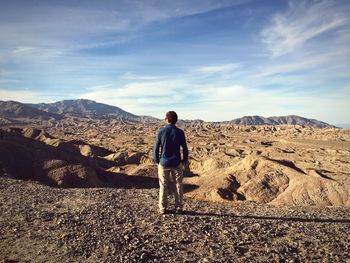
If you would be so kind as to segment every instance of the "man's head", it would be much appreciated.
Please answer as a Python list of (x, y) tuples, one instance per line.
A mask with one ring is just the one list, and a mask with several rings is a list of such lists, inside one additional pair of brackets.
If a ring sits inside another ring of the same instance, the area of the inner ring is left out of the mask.
[(166, 119), (168, 123), (172, 124), (176, 124), (176, 123), (178, 119), (178, 117), (175, 111), (168, 111), (166, 114), (165, 120)]

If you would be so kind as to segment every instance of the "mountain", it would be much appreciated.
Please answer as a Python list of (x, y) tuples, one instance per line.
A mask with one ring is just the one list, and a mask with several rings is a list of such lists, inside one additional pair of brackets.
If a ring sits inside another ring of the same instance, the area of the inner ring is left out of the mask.
[[(52, 103), (26, 104), (14, 101), (0, 101), (0, 123), (7, 123), (14, 120), (18, 121), (29, 120), (58, 120), (68, 116), (81, 117), (87, 117), (95, 119), (115, 119), (134, 122), (159, 122), (159, 119), (149, 116), (141, 116), (130, 113), (118, 107), (96, 102), (91, 100), (83, 99), (78, 99), (76, 100), (65, 100)], [(336, 127), (327, 123), (294, 115), (289, 115), (287, 116), (278, 116), (265, 118), (261, 116), (247, 116), (222, 123), (226, 123), (242, 125), (298, 125), (315, 127), (319, 128), (332, 127)], [(204, 122), (200, 120), (193, 120), (189, 121), (179, 120), (179, 123), (196, 122)]]
[(34, 108), (22, 103), (14, 101), (0, 101), (0, 118), (4, 120), (12, 121), (15, 120), (19, 121), (28, 120), (48, 120), (52, 119), (57, 120), (62, 118), (61, 116), (57, 114), (44, 111)]
[(324, 122), (313, 119), (310, 119), (294, 115), (289, 115), (287, 116), (278, 116), (270, 117), (266, 118), (261, 116), (243, 116), (245, 117), (235, 119), (229, 122), (229, 123), (241, 125), (296, 125), (309, 126), (318, 128), (335, 127), (335, 126), (329, 124)]
[(138, 116), (131, 113), (125, 111), (118, 107), (96, 102), (91, 100), (81, 99), (75, 100), (65, 100), (53, 103), (26, 104), (27, 105), (46, 112), (50, 113), (59, 114), (65, 116), (87, 117), (96, 118), (112, 118), (130, 121), (142, 122), (146, 122), (159, 121), (156, 118), (148, 116)]

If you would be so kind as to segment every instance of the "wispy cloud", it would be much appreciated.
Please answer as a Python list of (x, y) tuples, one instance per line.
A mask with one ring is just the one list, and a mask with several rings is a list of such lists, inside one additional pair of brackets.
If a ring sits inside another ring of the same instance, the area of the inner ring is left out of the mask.
[(12, 79), (0, 78), (0, 83), (19, 83), (22, 81), (17, 79)]
[(298, 92), (286, 88), (277, 90), (267, 90), (259, 88), (253, 88), (240, 85), (227, 85), (223, 86), (207, 85), (203, 85), (197, 86), (178, 79), (167, 79), (166, 81), (153, 83), (145, 82), (130, 83), (120, 88), (97, 88), (93, 91), (81, 95), (81, 98), (87, 98), (117, 106), (136, 114), (143, 115), (150, 115), (161, 118), (164, 113), (170, 109), (176, 110), (183, 119), (190, 119), (197, 118), (209, 121), (228, 120), (246, 115), (254, 115), (258, 114), (263, 116), (284, 115), (294, 114), (326, 121), (333, 123), (332, 120), (346, 120), (350, 112), (348, 105), (349, 87), (344, 87), (344, 91), (335, 91), (331, 94), (318, 94), (317, 100), (313, 93), (306, 92), (302, 95)]
[(24, 103), (39, 103), (44, 101), (47, 102), (53, 102), (55, 101), (55, 97), (48, 94), (46, 94), (42, 92), (37, 92), (26, 90), (18, 90), (0, 89), (0, 100), (9, 100), (18, 101)]
[(284, 13), (279, 13), (272, 16), (271, 23), (262, 32), (262, 39), (273, 56), (276, 57), (289, 53), (302, 46), (308, 41), (316, 37), (332, 30), (339, 29), (344, 25), (349, 23), (348, 12), (348, 7), (343, 10), (343, 5), (336, 1), (324, 1), (289, 1), (289, 9)]
[[(345, 0), (291, 0), (285, 9), (284, 1), (267, 1), (262, 4), (257, 1), (231, 0), (172, 0), (156, 1), (152, 0), (84, 1), (43, 1), (35, 6), (23, 0), (9, 1), (0, 8), (0, 33), (2, 37), (0, 43), (0, 99), (12, 99), (27, 102), (44, 102), (63, 99), (86, 98), (117, 106), (136, 114), (146, 114), (160, 117), (169, 109), (177, 110), (182, 118), (201, 118), (207, 120), (227, 120), (244, 115), (259, 114), (267, 116), (272, 115), (295, 114), (327, 120), (336, 117), (338, 123), (349, 111), (345, 106), (350, 101), (349, 93), (341, 87), (348, 87), (350, 67), (350, 24), (348, 17), (350, 10), (350, 2)], [(267, 24), (261, 23), (270, 15)]]
[(168, 78), (167, 80), (155, 81), (138, 81), (119, 86), (105, 87), (95, 87), (94, 89), (90, 89), (88, 92), (82, 93), (79, 97), (103, 102), (120, 107), (128, 111), (141, 115), (154, 113), (158, 111), (159, 107), (164, 107), (164, 105), (178, 104), (182, 101), (186, 100), (186, 91), (181, 92), (181, 88), (183, 88), (184, 84), (181, 80), (173, 79), (170, 81)]
[(62, 56), (65, 52), (62, 50), (50, 48), (42, 48), (27, 46), (16, 46), (18, 47), (14, 47), (12, 51), (9, 55), (11, 61), (16, 62), (23, 62), (27, 61), (31, 62), (36, 61), (41, 61), (41, 62), (56, 58)]
[[(66, 61), (66, 68), (72, 67), (72, 58), (80, 56), (78, 67), (92, 62), (88, 60), (97, 58), (86, 57), (89, 50), (107, 48), (138, 38), (142, 29), (152, 24), (159, 23), (191, 15), (196, 15), (227, 6), (242, 4), (243, 0), (220, 0), (216, 1), (204, 0), (188, 1), (184, 0), (174, 1), (167, 0), (159, 2), (151, 0), (141, 1), (119, 0), (121, 1), (111, 1), (103, 4), (99, 1), (88, 1), (78, 5), (69, 1), (57, 1), (43, 2), (34, 6), (24, 1), (20, 4), (8, 3), (0, 8), (0, 33), (2, 37), (0, 43), (0, 67), (5, 67), (9, 64), (16, 64), (21, 68), (26, 64), (36, 63), (41, 64), (50, 63), (56, 67)], [(155, 80), (159, 77), (152, 74), (136, 74), (128, 73), (120, 77), (131, 80), (144, 79)], [(107, 57), (100, 59), (106, 62)], [(84, 54), (79, 53), (84, 50)]]
[[(73, 3), (56, 1), (48, 2), (44, 2), (39, 5), (31, 5), (24, 2), (22, 5), (9, 3), (0, 10), (0, 35), (7, 37), (2, 39), (1, 46), (7, 48), (19, 46), (33, 47), (38, 48), (70, 49), (89, 48), (99, 46), (114, 44), (129, 38), (133, 38), (136, 31), (152, 23), (173, 19), (185, 16), (199, 14), (227, 6), (236, 5), (242, 3), (242, 0), (229, 1), (227, 0), (213, 1), (206, 0), (198, 1), (187, 1), (183, 0), (175, 1), (165, 0), (160, 2), (156, 2), (152, 0), (140, 1), (134, 1), (120, 0), (102, 4), (98, 1), (91, 1), (78, 6)], [(12, 19), (16, 17), (21, 19)]]
[(252, 75), (253, 77), (258, 78), (263, 78), (272, 76), (276, 75), (287, 74), (298, 73), (318, 67), (322, 64), (328, 62), (331, 58), (332, 53), (327, 55), (321, 56), (316, 56), (312, 55), (306, 56), (302, 59), (292, 60), (293, 61), (288, 60), (284, 62), (279, 61), (275, 64), (266, 65), (257, 69), (257, 73)]
[(261, 115), (267, 117), (272, 116), (296, 114), (302, 116), (321, 120), (332, 123), (336, 120), (346, 119), (350, 111), (348, 107), (348, 97), (344, 97), (341, 92), (335, 92), (331, 95), (327, 94), (317, 94), (317, 100), (314, 94), (302, 94), (289, 89), (270, 90), (255, 88), (250, 88), (242, 86), (221, 86), (216, 87), (202, 87), (203, 91), (207, 95), (204, 97), (199, 97), (197, 103), (183, 105), (179, 108), (183, 111), (185, 118), (193, 118), (194, 115), (205, 120), (217, 121), (218, 120), (229, 120), (246, 115)]
[(241, 65), (237, 63), (232, 63), (228, 64), (224, 64), (205, 66), (201, 66), (192, 68), (191, 71), (197, 73), (211, 74), (222, 73), (227, 73), (235, 71), (241, 68)]
[(148, 75), (139, 74), (135, 74), (131, 72), (126, 72), (120, 77), (121, 79), (130, 80), (149, 80), (153, 81), (156, 80), (160, 80), (166, 78), (166, 76)]

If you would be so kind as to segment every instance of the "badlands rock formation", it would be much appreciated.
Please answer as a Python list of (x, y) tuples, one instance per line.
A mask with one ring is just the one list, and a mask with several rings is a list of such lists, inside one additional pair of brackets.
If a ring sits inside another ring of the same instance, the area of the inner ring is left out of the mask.
[[(184, 129), (187, 136), (190, 153), (190, 162), (186, 172), (185, 183), (188, 197), (209, 201), (221, 201), (234, 203), (250, 201), (278, 205), (313, 205), (326, 206), (333, 205), (350, 206), (349, 192), (350, 180), (349, 166), (350, 162), (350, 130), (331, 128), (320, 129), (300, 126), (251, 126), (197, 122), (183, 122), (178, 124)], [(157, 181), (156, 167), (152, 160), (152, 150), (156, 133), (163, 124), (131, 123), (115, 120), (97, 120), (86, 118), (69, 117), (62, 120), (42, 123), (40, 130), (31, 128), (11, 129), (6, 132), (0, 152), (3, 166), (11, 173), (19, 160), (24, 163), (23, 167), (30, 167), (15, 172), (21, 174), (20, 178), (33, 178), (42, 182), (63, 187), (94, 187), (102, 185), (136, 187), (156, 187)], [(16, 149), (12, 156), (7, 149)]]
[[(349, 131), (336, 129), (319, 129), (288, 126), (283, 127), (265, 126), (254, 127), (232, 126), (215, 127), (210, 125), (202, 129), (201, 133), (191, 136), (192, 132), (188, 132), (190, 140), (197, 141), (192, 149), (191, 171), (198, 175), (187, 179), (186, 181), (201, 186), (188, 194), (194, 197), (206, 200), (246, 200), (261, 203), (306, 205), (344, 205), (349, 206), (349, 191), (350, 179), (347, 167), (350, 161), (350, 155)], [(211, 143), (202, 146), (198, 138)]]
[[(130, 177), (125, 174), (117, 172), (109, 172), (109, 169), (114, 170), (113, 167), (118, 164), (110, 159), (111, 151), (104, 148), (88, 144), (80, 140), (64, 140), (53, 137), (40, 129), (26, 128), (10, 128), (2, 132), (2, 137), (0, 140), (0, 168), (8, 175), (16, 178), (28, 180), (29, 179), (38, 181), (50, 186), (63, 187), (102, 187), (106, 186), (121, 187), (139, 187), (151, 184), (156, 186), (157, 180), (149, 178), (142, 178), (138, 176)], [(135, 154), (126, 157), (122, 164), (134, 163), (138, 160)], [(120, 168), (116, 169), (120, 172)]]

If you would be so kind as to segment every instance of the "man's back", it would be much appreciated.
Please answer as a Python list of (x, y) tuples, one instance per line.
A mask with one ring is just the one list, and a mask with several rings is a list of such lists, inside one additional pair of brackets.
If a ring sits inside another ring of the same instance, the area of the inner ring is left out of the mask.
[[(187, 163), (188, 155), (188, 151), (184, 132), (173, 124), (169, 124), (163, 128), (159, 130), (154, 151), (154, 157), (155, 161), (165, 167), (175, 167), (179, 165), (181, 161), (180, 146), (183, 148), (183, 161)], [(159, 156), (159, 150), (161, 148), (160, 158)]]

